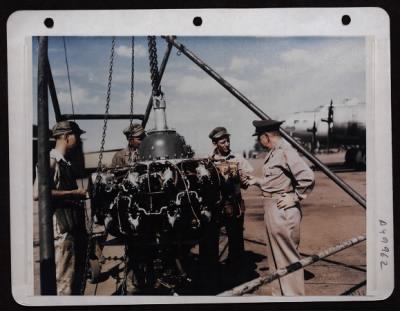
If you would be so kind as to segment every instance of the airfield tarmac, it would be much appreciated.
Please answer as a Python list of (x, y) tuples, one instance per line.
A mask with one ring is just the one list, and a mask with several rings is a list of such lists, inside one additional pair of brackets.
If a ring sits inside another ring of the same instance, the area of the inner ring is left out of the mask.
[[(315, 171), (316, 183), (314, 190), (302, 204), (303, 210), (303, 217), (301, 227), (301, 241), (299, 249), (302, 256), (307, 257), (339, 243), (365, 233), (366, 229), (366, 211), (356, 202), (320, 171)], [(306, 295), (317, 296), (360, 295), (366, 295), (366, 243), (365, 241), (306, 267), (305, 272), (305, 285)], [(244, 238), (246, 254), (245, 263), (239, 274), (223, 263), (227, 254), (226, 247), (227, 239), (222, 229), (220, 240), (220, 268), (222, 281), (212, 294), (217, 294), (245, 282), (269, 273), (265, 249), (265, 231), (263, 219), (263, 208), (260, 190), (256, 187), (251, 187), (243, 192), (246, 206)], [(85, 295), (118, 295), (123, 276), (124, 265), (120, 258), (124, 253), (124, 247), (120, 245), (106, 245), (103, 250), (103, 262), (98, 282), (94, 284), (87, 282)], [(184, 287), (174, 289), (178, 295), (196, 295), (202, 293), (195, 285), (199, 276), (196, 246), (192, 251), (192, 265), (187, 272), (192, 281)], [(344, 171), (336, 174), (364, 197), (366, 193), (366, 172), (352, 171)], [(37, 204), (34, 204), (34, 226), (35, 294), (40, 294), (39, 283), (39, 247), (37, 221)], [(340, 163), (345, 155), (341, 153), (319, 155), (321, 161), (329, 163)], [(271, 295), (271, 290), (267, 283), (249, 295)], [(262, 159), (249, 159), (257, 174), (261, 173)], [(166, 287), (162, 285), (160, 290), (152, 294), (168, 295), (172, 292)]]

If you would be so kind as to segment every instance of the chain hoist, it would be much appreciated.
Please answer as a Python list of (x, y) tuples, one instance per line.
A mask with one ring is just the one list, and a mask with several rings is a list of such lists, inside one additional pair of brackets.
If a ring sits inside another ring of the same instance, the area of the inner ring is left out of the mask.
[(128, 247), (126, 243), (125, 242), (124, 249), (124, 255), (122, 261), (124, 264), (123, 274), (122, 278), (121, 289), (121, 295), (126, 295), (127, 291), (126, 284), (127, 284), (128, 272), (128, 261), (129, 259), (127, 254), (128, 252)]
[(154, 36), (148, 36), (148, 45), (149, 59), (150, 69), (152, 88), (152, 92), (153, 96), (158, 96), (162, 94), (161, 91), (161, 86), (157, 85), (159, 84), (160, 77), (158, 67), (157, 52), (156, 41), (156, 37)]
[[(101, 177), (100, 175), (102, 168), (102, 161), (107, 128), (109, 109), (111, 96), (111, 92), (112, 78), (114, 57), (115, 41), (115, 37), (112, 38), (112, 43), (110, 57), (110, 62), (108, 80), (106, 103), (102, 136), (101, 144), (98, 163), (96, 181), (97, 183)], [(89, 264), (89, 260), (92, 247), (92, 241), (91, 241), (93, 233), (93, 219), (94, 215), (91, 214), (88, 233), (88, 241), (86, 257), (84, 273), (85, 276), (83, 280), (84, 284), (82, 284), (81, 289), (82, 296), (84, 293), (87, 273), (88, 273)], [(95, 192), (95, 187), (93, 187), (92, 191)]]
[[(135, 46), (135, 37), (133, 36), (131, 40), (131, 75), (130, 104), (130, 123), (129, 128), (132, 129), (133, 127), (133, 114), (134, 94), (134, 80), (135, 76), (134, 75), (135, 63), (134, 58), (135, 60), (135, 54), (134, 50)], [(134, 160), (132, 157), (132, 151), (129, 147), (128, 164), (131, 164)]]
[(104, 149), (106, 135), (108, 119), (109, 110), (111, 95), (112, 76), (113, 70), (114, 55), (115, 43), (115, 37), (113, 37), (112, 40), (112, 44), (110, 56), (110, 63), (109, 67), (108, 84), (107, 91), (106, 104), (103, 129), (102, 136), (99, 158), (97, 170), (97, 180), (100, 176), (99, 175), (101, 171), (102, 167), (102, 161)]
[(132, 55), (131, 60), (131, 84), (130, 103), (130, 124), (132, 127), (133, 121), (133, 113), (134, 95), (134, 81), (135, 77), (134, 75), (135, 63), (134, 58), (135, 60), (135, 50), (134, 52), (135, 46), (135, 37), (132, 37), (131, 42), (131, 51)]

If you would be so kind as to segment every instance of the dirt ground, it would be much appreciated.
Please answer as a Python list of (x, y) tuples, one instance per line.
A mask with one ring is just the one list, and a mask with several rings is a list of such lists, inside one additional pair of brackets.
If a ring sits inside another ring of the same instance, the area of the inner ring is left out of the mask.
[[(301, 240), (299, 250), (304, 257), (315, 254), (342, 241), (350, 239), (366, 232), (366, 211), (320, 171), (316, 171), (316, 184), (314, 189), (306, 200), (302, 202), (303, 217), (301, 225)], [(347, 291), (351, 294), (365, 294), (365, 287), (363, 283), (366, 279), (366, 243), (362, 242), (352, 247), (313, 264), (307, 267), (305, 275), (306, 281), (306, 294), (314, 296), (331, 295), (341, 295)], [(250, 240), (265, 242), (265, 230), (263, 224), (263, 210), (259, 190), (253, 187), (245, 192), (246, 208), (245, 236)], [(366, 192), (366, 172), (347, 172), (337, 174), (341, 178), (364, 197)], [(267, 264), (264, 258), (257, 266), (257, 270), (261, 275), (265, 274)], [(268, 286), (262, 286), (254, 294), (268, 295), (270, 290)], [(264, 248), (260, 244), (257, 248), (258, 254), (265, 254)], [(253, 159), (253, 165), (256, 169), (260, 165), (260, 161)], [(246, 244), (252, 250), (254, 246), (250, 247), (251, 241)]]
[[(301, 227), (301, 236), (300, 251), (303, 257), (309, 256), (366, 232), (366, 211), (321, 172), (316, 170), (316, 186), (310, 195), (303, 203), (303, 217)], [(358, 244), (307, 267), (305, 273), (306, 294), (311, 296), (362, 295), (366, 295), (366, 241)], [(220, 239), (220, 269), (221, 281), (211, 294), (216, 294), (257, 277), (266, 275), (269, 271), (265, 251), (265, 230), (263, 220), (262, 198), (259, 190), (254, 186), (243, 192), (246, 204), (245, 229), (244, 233), (245, 239), (246, 258), (244, 266), (239, 269), (223, 264), (226, 254), (226, 237), (222, 231)], [(88, 282), (86, 288), (85, 295), (118, 295), (123, 276), (124, 265), (121, 259), (124, 254), (124, 247), (120, 245), (106, 245), (103, 250), (103, 260), (99, 281), (95, 284)], [(193, 248), (191, 256), (186, 263), (188, 275), (190, 279), (186, 284), (173, 290), (180, 295), (197, 295), (203, 292), (198, 286), (197, 279), (201, 273), (198, 268), (197, 248)], [(342, 172), (337, 175), (362, 195), (366, 196), (366, 172)], [(39, 247), (37, 223), (37, 207), (35, 203), (34, 228), (35, 294), (39, 294)], [(264, 285), (249, 295), (270, 295), (270, 285)], [(323, 160), (331, 163), (341, 159), (341, 155), (337, 154), (322, 155)], [(261, 171), (262, 159), (250, 159), (257, 173)], [(172, 290), (165, 284), (156, 294), (167, 295), (171, 294)]]

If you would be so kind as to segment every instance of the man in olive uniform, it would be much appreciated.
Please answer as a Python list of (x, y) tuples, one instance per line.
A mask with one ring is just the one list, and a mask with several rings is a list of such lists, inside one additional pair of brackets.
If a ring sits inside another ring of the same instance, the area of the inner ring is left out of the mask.
[[(139, 124), (132, 124), (124, 129), (123, 133), (126, 137), (128, 141), (128, 146), (125, 148), (115, 153), (113, 157), (111, 167), (123, 167), (133, 163), (137, 161), (138, 153), (138, 149), (143, 139), (145, 138), (146, 134), (143, 127)], [(138, 268), (138, 264), (135, 260), (135, 248), (128, 241), (127, 252), (127, 263), (128, 267), (126, 273), (127, 273), (126, 282), (126, 291), (127, 295), (136, 294), (140, 287), (144, 287), (144, 276)]]
[[(57, 295), (77, 295), (81, 294), (82, 285), (85, 279), (84, 270), (85, 272), (87, 245), (87, 234), (85, 220), (85, 214), (83, 201), (87, 195), (87, 190), (78, 186), (72, 171), (72, 164), (65, 158), (79, 143), (80, 135), (86, 131), (81, 130), (75, 122), (69, 121), (60, 121), (52, 128), (53, 136), (56, 140), (55, 148), (50, 151), (51, 185), (51, 202), (54, 212), (54, 228), (57, 290)], [(38, 201), (38, 181), (36, 177), (34, 188), (34, 199)]]
[[(248, 161), (239, 154), (232, 154), (230, 148), (230, 135), (225, 127), (216, 127), (210, 132), (209, 137), (212, 141), (214, 148), (213, 154), (210, 157), (214, 162), (226, 179), (222, 189), (224, 201), (223, 212), (223, 223), (226, 229), (228, 240), (228, 255), (227, 262), (234, 265), (242, 263), (244, 252), (243, 225), (244, 221), (244, 203), (240, 192), (241, 183), (240, 176), (245, 176), (253, 171), (253, 168)], [(237, 171), (229, 171), (232, 167), (236, 167)], [(224, 168), (227, 170), (223, 173)]]
[(125, 148), (115, 153), (113, 157), (111, 167), (121, 167), (126, 166), (130, 163), (136, 161), (137, 157), (137, 151), (142, 141), (146, 135), (143, 127), (139, 124), (133, 124), (123, 130), (123, 133), (126, 137), (128, 141), (128, 146)]
[[(301, 259), (298, 250), (300, 239), (300, 224), (302, 216), (301, 209), (299, 202), (305, 198), (314, 185), (314, 173), (289, 143), (282, 138), (279, 131), (279, 127), (283, 122), (272, 120), (252, 121), (256, 129), (253, 136), (257, 136), (260, 143), (269, 150), (264, 161), (262, 178), (250, 176), (246, 184), (260, 186), (264, 199), (264, 219), (267, 237), (267, 254), (269, 266), (272, 272), (278, 269), (283, 268)], [(300, 269), (272, 282), (272, 294), (278, 296), (291, 296), (304, 295), (304, 270)]]

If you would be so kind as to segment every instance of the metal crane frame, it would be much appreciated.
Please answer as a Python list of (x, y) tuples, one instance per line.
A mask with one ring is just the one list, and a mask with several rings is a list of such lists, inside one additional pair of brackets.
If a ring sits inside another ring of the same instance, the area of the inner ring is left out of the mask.
[[(104, 119), (104, 115), (98, 114), (62, 114), (57, 97), (56, 89), (48, 57), (48, 37), (39, 37), (38, 67), (38, 176), (50, 176), (50, 172), (48, 148), (48, 130), (49, 126), (48, 113), (48, 92), (50, 92), (51, 99), (55, 115), (56, 121), (72, 119), (79, 120), (99, 120)], [(40, 257), (41, 295), (56, 295), (53, 230), (53, 223), (50, 205), (50, 186), (48, 178), (39, 178), (39, 213)], [(160, 74), (157, 84), (160, 85), (173, 46), (198, 66), (221, 85), (256, 115), (262, 119), (270, 119), (270, 117), (215, 71), (185, 46), (176, 40), (175, 36), (162, 36), (168, 44), (160, 68)], [(288, 134), (284, 130), (280, 129), (281, 135), (295, 148), (309, 160), (357, 202), (361, 207), (366, 208), (366, 199), (341, 179), (333, 173), (318, 159), (312, 154), (305, 149)], [(141, 120), (144, 128), (148, 121), (152, 106), (152, 96), (150, 96), (149, 101), (144, 114), (114, 114), (108, 115), (108, 119), (136, 119)]]

